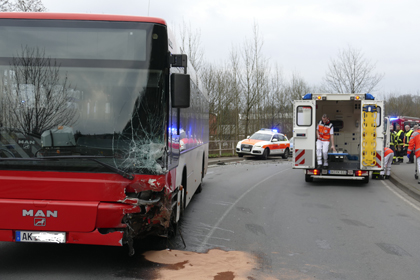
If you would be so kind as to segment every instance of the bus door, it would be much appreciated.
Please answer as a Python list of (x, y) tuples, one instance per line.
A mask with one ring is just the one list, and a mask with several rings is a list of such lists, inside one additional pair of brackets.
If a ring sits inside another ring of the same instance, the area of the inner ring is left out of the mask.
[(315, 120), (316, 112), (316, 107), (315, 100), (300, 100), (298, 101), (294, 101), (293, 110), (293, 168), (297, 168), (306, 169), (315, 168), (316, 144), (316, 118)]

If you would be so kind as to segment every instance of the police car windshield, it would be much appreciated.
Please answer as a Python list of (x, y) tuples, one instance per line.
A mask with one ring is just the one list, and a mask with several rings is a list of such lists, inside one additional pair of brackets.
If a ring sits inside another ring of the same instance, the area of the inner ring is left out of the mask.
[(251, 139), (267, 141), (270, 141), (272, 136), (271, 134), (257, 133), (253, 134), (250, 138)]

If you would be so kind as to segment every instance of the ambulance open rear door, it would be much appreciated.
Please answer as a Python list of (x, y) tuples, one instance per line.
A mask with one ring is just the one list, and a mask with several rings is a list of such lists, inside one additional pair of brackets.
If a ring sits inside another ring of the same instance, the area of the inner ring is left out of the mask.
[(384, 101), (362, 100), (361, 107), (361, 132), (360, 161), (360, 170), (383, 170), (384, 154), (384, 132), (385, 120), (383, 114)]
[(316, 146), (316, 131), (315, 131), (317, 123), (315, 118), (316, 114), (316, 107), (315, 100), (309, 99), (311, 100), (304, 100), (294, 101), (293, 114), (293, 142), (294, 147), (293, 152), (293, 168), (306, 169), (315, 168)]

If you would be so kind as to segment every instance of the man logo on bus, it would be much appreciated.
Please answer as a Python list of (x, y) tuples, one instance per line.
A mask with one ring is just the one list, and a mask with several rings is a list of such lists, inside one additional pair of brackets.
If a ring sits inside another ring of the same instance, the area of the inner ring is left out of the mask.
[(23, 217), (27, 216), (34, 217), (52, 217), (57, 218), (57, 213), (58, 211), (54, 210), (56, 211), (47, 210), (45, 214), (43, 210), (37, 210), (37, 211), (34, 216), (34, 210), (27, 210), (23, 209), (22, 214)]

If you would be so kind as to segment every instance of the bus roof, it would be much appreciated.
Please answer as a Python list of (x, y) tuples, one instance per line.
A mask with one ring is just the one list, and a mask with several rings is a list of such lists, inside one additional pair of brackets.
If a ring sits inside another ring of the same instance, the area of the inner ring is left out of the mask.
[(7, 19), (36, 19), (59, 20), (75, 20), (98, 21), (115, 21), (138, 22), (146, 22), (162, 24), (166, 26), (166, 22), (162, 19), (153, 17), (131, 16), (127, 15), (117, 15), (95, 14), (88, 14), (66, 13), (46, 13), (14, 12), (8, 12), (4, 13), (0, 13), (0, 18)]

